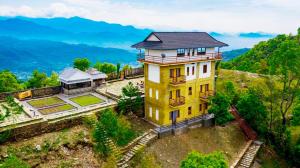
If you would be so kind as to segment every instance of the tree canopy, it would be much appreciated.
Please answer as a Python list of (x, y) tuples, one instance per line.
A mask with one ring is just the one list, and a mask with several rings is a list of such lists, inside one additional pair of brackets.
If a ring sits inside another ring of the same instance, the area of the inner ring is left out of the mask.
[(0, 92), (8, 92), (15, 91), (23, 89), (23, 87), (19, 82), (17, 78), (12, 72), (8, 71), (1, 71), (0, 74)]
[(190, 153), (189, 153), (187, 157), (181, 162), (180, 167), (183, 168), (227, 168), (229, 167), (227, 161), (226, 161), (223, 153), (219, 152), (215, 152), (208, 154), (204, 154), (194, 151)]
[(96, 62), (96, 65), (95, 63), (94, 68), (98, 69), (97, 70), (102, 72), (106, 74), (111, 74), (109, 73), (117, 72), (117, 66), (113, 65), (115, 64), (107, 63), (106, 62), (104, 63)]
[(91, 63), (90, 62), (87, 58), (76, 58), (73, 63), (73, 67), (78, 69), (82, 71), (86, 71), (90, 66)]

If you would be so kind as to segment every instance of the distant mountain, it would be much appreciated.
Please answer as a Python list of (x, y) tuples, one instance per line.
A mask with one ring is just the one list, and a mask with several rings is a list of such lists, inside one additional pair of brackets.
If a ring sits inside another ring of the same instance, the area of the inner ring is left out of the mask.
[(277, 35), (267, 33), (255, 32), (252, 32), (248, 33), (240, 33), (239, 35), (240, 37), (249, 38), (272, 38), (276, 36)]
[(46, 40), (57, 41), (76, 44), (85, 44), (106, 47), (129, 49), (131, 45), (139, 41), (144, 39), (152, 30), (146, 29), (138, 29), (132, 26), (125, 26), (118, 24), (112, 24), (101, 21), (95, 21), (78, 17), (66, 18), (34, 18), (20, 17), (8, 18), (2, 17), (0, 20), (0, 35), (5, 36), (9, 36), (21, 39), (39, 39)]
[(249, 48), (241, 48), (243, 49), (238, 49), (229, 51), (225, 51), (222, 53), (223, 61), (229, 61), (245, 53), (251, 49)]
[(61, 43), (63, 42), (57, 42), (41, 40), (19, 40), (14, 38), (8, 37), (0, 37), (0, 69), (8, 69), (12, 71), (22, 78), (26, 78), (35, 69), (37, 69), (44, 72), (51, 73), (51, 71), (55, 71), (59, 72), (64, 68), (72, 65), (73, 60), (78, 57), (86, 57), (94, 63), (97, 61), (115, 63), (119, 62), (125, 64), (137, 65), (136, 58), (135, 54), (126, 50), (111, 48), (106, 48), (96, 47), (80, 44), (80, 45)]

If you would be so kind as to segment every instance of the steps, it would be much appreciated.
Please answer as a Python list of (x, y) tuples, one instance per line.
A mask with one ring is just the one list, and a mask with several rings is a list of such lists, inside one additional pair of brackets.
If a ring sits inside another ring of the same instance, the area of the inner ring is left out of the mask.
[(246, 151), (241, 159), (237, 165), (236, 168), (250, 168), (260, 148), (262, 144), (262, 142), (257, 141), (253, 141), (252, 143)]
[(126, 152), (125, 153), (118, 161), (117, 166), (120, 168), (127, 168), (128, 166), (128, 164), (127, 164), (134, 156), (137, 152), (141, 150), (157, 138), (158, 135), (157, 134), (154, 130), (149, 130), (149, 131), (144, 134), (143, 134), (142, 138), (137, 141), (137, 143)]

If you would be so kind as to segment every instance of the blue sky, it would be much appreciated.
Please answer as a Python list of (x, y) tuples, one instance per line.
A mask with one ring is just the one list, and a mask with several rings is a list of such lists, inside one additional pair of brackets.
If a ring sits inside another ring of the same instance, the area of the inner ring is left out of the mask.
[(186, 30), (190, 31), (194, 30), (203, 31), (213, 31), (225, 33), (252, 32), (285, 33), (295, 33), (297, 28), (300, 27), (300, 0), (25, 0), (0, 0), (0, 16), (14, 16), (19, 15), (33, 17), (67, 17), (78, 16), (95, 20), (100, 20), (127, 25), (133, 25), (139, 27), (145, 27), (157, 30)]

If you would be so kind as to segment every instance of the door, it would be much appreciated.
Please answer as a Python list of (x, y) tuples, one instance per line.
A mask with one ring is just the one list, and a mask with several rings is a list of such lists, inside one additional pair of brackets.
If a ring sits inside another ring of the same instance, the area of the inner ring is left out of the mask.
[(179, 77), (180, 75), (180, 68), (176, 68), (176, 77)]
[(178, 116), (179, 112), (179, 110), (175, 110), (175, 111), (170, 112), (170, 118), (172, 121), (172, 125), (176, 125), (176, 120)]

